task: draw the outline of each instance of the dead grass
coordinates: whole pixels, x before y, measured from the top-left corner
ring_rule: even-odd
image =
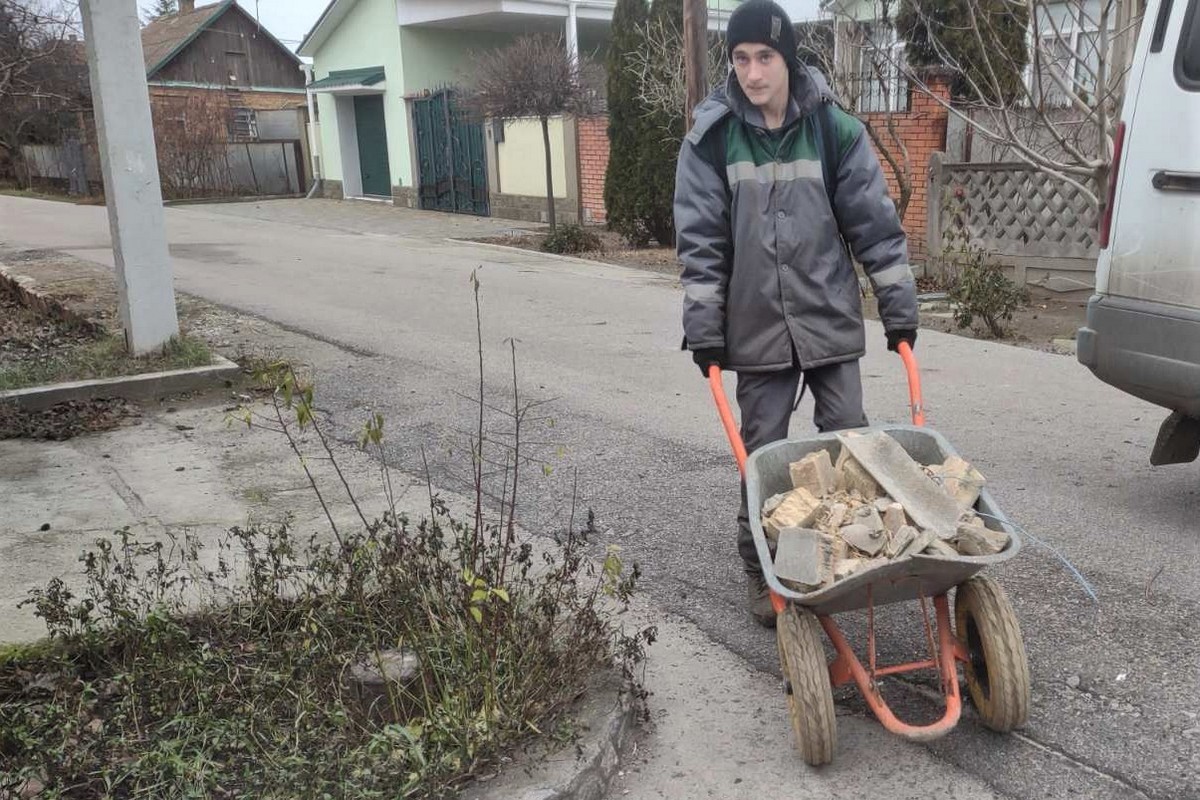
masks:
[[[212,364],[212,354],[203,342],[184,334],[171,339],[160,354],[135,358],[128,354],[121,339],[111,336],[80,344],[44,360],[19,361],[0,369],[0,390],[12,390],[53,383],[116,377],[127,375],[204,366]]]

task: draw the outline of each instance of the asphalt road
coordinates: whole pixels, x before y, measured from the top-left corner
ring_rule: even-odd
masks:
[[[427,458],[435,483],[458,488],[478,380],[479,352],[470,275],[479,268],[486,383],[493,403],[511,405],[511,338],[515,342],[522,399],[549,400],[527,432],[528,451],[545,456],[547,471],[525,471],[523,521],[530,530],[551,531],[592,508],[602,537],[642,565],[650,596],[765,672],[778,672],[773,635],[749,625],[733,542],[736,473],[701,378],[679,347],[680,290],[663,275],[446,241],[444,237],[493,234],[505,224],[348,203],[292,201],[167,209],[177,288],[339,345],[346,356],[314,362],[320,405],[330,411],[347,437],[373,409],[385,414],[393,459],[416,472]],[[925,331],[919,343],[929,421],[983,471],[1000,506],[1036,538],[1055,547],[1087,577],[1099,600],[1094,603],[1051,552],[1033,545],[996,573],[1017,606],[1034,675],[1032,720],[1020,736],[996,737],[968,717],[952,735],[928,746],[933,754],[1014,798],[1200,798],[1200,502],[1200,467],[1150,468],[1147,455],[1163,412],[1101,384],[1071,358]],[[9,247],[56,249],[111,266],[105,209],[0,197],[0,241]],[[868,413],[873,422],[905,422],[906,393],[899,361],[885,351],[882,329],[870,323],[863,369]],[[881,621],[881,652],[902,659],[920,639],[919,622],[892,608]],[[927,684],[891,688],[901,710],[928,717]],[[807,400],[793,422],[795,436],[810,430]],[[838,693],[845,709],[863,711],[854,695]],[[852,614],[845,624],[852,636],[863,628]]]

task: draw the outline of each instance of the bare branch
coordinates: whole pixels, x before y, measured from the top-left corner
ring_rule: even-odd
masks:
[[[638,84],[638,99],[647,117],[658,121],[665,138],[679,142],[683,133],[676,122],[684,118],[686,106],[686,86],[683,33],[678,21],[673,24],[656,18],[639,27],[641,47],[628,55]],[[722,45],[718,40],[711,40],[708,47],[707,78],[710,87],[724,80],[728,70]]]

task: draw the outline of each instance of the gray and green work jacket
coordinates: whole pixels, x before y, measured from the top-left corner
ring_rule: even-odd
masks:
[[[916,290],[907,255],[906,237],[862,123],[832,105],[827,85],[818,73],[804,68],[791,76],[791,103],[781,130],[766,131],[761,112],[746,99],[732,71],[725,86],[717,89],[694,111],[694,125],[683,142],[678,162],[674,206],[678,254],[682,264],[685,346],[689,349],[725,348],[725,369],[750,372],[777,371],[793,367],[795,357],[804,369],[857,359],[866,353],[860,289],[853,262],[861,263],[875,290],[883,323],[887,331],[917,328]]]

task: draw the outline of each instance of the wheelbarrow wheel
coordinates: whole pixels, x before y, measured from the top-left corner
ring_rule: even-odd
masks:
[[[972,701],[986,726],[999,732],[1007,732],[1023,726],[1027,722],[1030,700],[1030,681],[1028,661],[1017,617],[1008,597],[998,583],[986,577],[977,576],[959,585],[955,597],[956,634],[966,648],[968,656],[964,669],[966,684]]]
[[[818,621],[810,611],[790,604],[777,620],[777,639],[791,722],[794,731],[796,747],[809,765],[818,766],[832,762],[836,738],[836,727],[832,690]]]

